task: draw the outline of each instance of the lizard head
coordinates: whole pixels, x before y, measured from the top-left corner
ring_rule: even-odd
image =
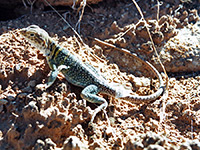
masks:
[[[40,26],[35,25],[31,25],[26,28],[23,28],[19,31],[22,36],[27,40],[31,43],[30,44],[36,48],[38,48],[45,56],[49,55],[50,51],[48,49],[48,43],[50,39],[50,37],[47,32],[39,27]]]

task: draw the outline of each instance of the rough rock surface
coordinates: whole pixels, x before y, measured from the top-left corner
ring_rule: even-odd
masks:
[[[42,54],[21,37],[18,30],[31,24],[37,24],[49,32],[51,36],[63,46],[67,48],[81,59],[88,62],[95,67],[111,82],[115,82],[130,88],[136,93],[140,95],[146,95],[154,92],[158,86],[158,81],[155,79],[150,80],[151,74],[142,64],[123,54],[93,40],[89,37],[97,37],[108,42],[130,50],[136,53],[141,57],[152,62],[160,70],[146,32],[143,21],[141,21],[137,11],[131,1],[116,1],[108,2],[106,1],[91,8],[86,8],[79,29],[84,41],[90,46],[81,46],[74,34],[69,28],[55,13],[51,12],[36,13],[24,16],[15,20],[4,21],[0,22],[0,123],[0,149],[14,149],[18,150],[25,149],[32,149],[36,150],[43,149],[129,149],[143,150],[162,149],[176,150],[189,149],[193,150],[200,149],[200,77],[199,72],[190,72],[193,71],[199,71],[199,29],[198,14],[200,6],[194,2],[188,1],[173,1],[167,0],[162,3],[160,11],[160,19],[157,20],[156,1],[138,1],[147,20],[149,28],[163,63],[169,74],[169,94],[166,100],[160,99],[147,105],[143,104],[136,104],[102,95],[108,100],[109,105],[106,111],[110,121],[110,126],[103,112],[101,112],[96,116],[93,124],[89,124],[93,111],[97,106],[80,98],[80,93],[82,89],[69,84],[61,74],[50,88],[43,92],[35,89],[36,85],[42,83],[46,82],[50,70],[46,61]],[[75,27],[79,18],[76,13],[69,10],[62,15]]]

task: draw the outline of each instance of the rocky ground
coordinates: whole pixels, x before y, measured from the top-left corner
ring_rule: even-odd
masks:
[[[35,48],[30,45],[19,33],[19,29],[32,24],[36,24],[48,31],[51,36],[63,46],[67,48],[81,59],[88,62],[100,71],[107,80],[132,88],[133,92],[139,95],[147,95],[155,92],[158,86],[158,82],[147,69],[131,57],[93,40],[97,38],[121,48],[126,48],[140,57],[151,62],[161,73],[163,71],[152,48],[144,23],[132,1],[128,0],[109,0],[94,4],[87,4],[81,22],[77,25],[82,9],[67,7],[55,7],[63,16],[80,34],[86,46],[81,45],[74,33],[66,23],[53,11],[48,7],[41,7],[41,5],[25,6],[20,6],[23,15],[15,19],[0,22],[0,123],[0,149],[32,149],[36,150],[43,149],[132,149],[140,150],[145,149],[161,149],[200,150],[200,73],[200,27],[199,14],[200,6],[198,1],[173,1],[167,0],[160,2],[160,10],[158,12],[157,1],[137,1],[148,23],[148,27],[162,62],[169,76],[169,82],[168,97],[159,98],[150,104],[136,104],[103,95],[109,103],[107,110],[109,122],[102,111],[96,116],[93,125],[90,121],[93,111],[98,106],[80,99],[81,88],[77,88],[66,81],[64,77],[60,74],[53,86],[43,92],[35,89],[36,85],[47,81],[48,75],[50,70],[44,56]]]

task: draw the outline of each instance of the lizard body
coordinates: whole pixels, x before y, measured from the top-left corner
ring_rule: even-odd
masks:
[[[98,112],[107,107],[108,103],[104,98],[98,96],[97,94],[100,93],[106,94],[113,97],[130,101],[136,103],[149,102],[159,97],[164,91],[164,84],[160,74],[150,63],[145,64],[154,71],[160,82],[160,86],[158,90],[154,93],[150,95],[145,96],[131,95],[129,90],[125,90],[124,88],[115,87],[110,83],[94,68],[88,64],[84,63],[69,51],[65,48],[62,47],[54,41],[51,38],[46,31],[35,25],[32,25],[28,27],[21,29],[20,32],[32,45],[40,50],[46,57],[48,63],[52,71],[51,70],[50,76],[47,83],[43,84],[44,88],[45,89],[51,86],[54,82],[57,76],[60,71],[66,77],[67,81],[75,85],[83,88],[81,95],[82,98],[93,103],[98,103],[101,105],[97,108],[96,108],[92,117],[91,122],[93,122],[94,118]]]

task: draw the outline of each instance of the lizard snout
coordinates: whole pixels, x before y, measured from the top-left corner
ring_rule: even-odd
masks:
[[[20,34],[25,35],[26,34],[26,30],[24,28],[19,30]]]

